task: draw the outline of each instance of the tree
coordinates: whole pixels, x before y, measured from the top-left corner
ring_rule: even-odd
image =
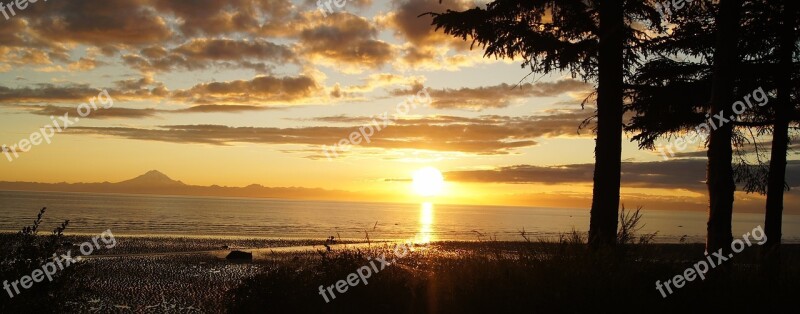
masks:
[[[633,138],[641,148],[655,149],[655,139],[687,132],[691,135],[701,123],[711,124],[707,119],[720,112],[708,106],[716,68],[711,60],[717,60],[717,40],[713,36],[724,29],[715,15],[720,9],[711,0],[693,1],[692,7],[670,13],[666,19],[672,25],[671,34],[653,41],[650,50],[659,57],[648,61],[636,71],[630,95],[632,100],[628,108],[635,114],[625,130],[640,133]],[[735,67],[725,66],[736,71],[727,75],[732,80],[734,95],[743,96],[758,90],[765,91],[765,98],[775,90],[788,89],[785,95],[792,93],[790,82],[795,78],[797,65],[783,49],[773,49],[780,40],[780,33],[791,35],[793,28],[786,25],[797,25],[795,14],[794,22],[781,22],[781,5],[763,0],[751,0],[742,2],[742,11],[736,40]],[[783,112],[775,112],[776,105],[750,108],[744,113],[734,113],[735,119],[730,118],[733,101],[724,106],[725,117],[732,121],[725,123],[732,127],[731,140],[737,161],[732,166],[735,181],[747,192],[766,193],[768,172],[765,162],[761,160],[760,137],[770,132],[777,119],[782,118],[788,129],[789,119],[797,121],[797,115],[784,107]],[[730,215],[719,216],[729,209],[719,210],[719,197],[712,199],[714,219],[710,227],[718,226],[730,231]],[[780,196],[775,199],[782,199],[785,173],[785,145],[776,145],[783,148],[784,171],[778,171]],[[731,204],[734,187],[727,178],[721,181]],[[783,45],[793,47],[797,37],[794,32],[795,39]],[[774,99],[769,98],[771,104],[787,102]],[[712,161],[726,168],[726,161],[720,162]],[[669,148],[660,148],[665,157]],[[754,155],[757,160],[754,166],[750,160]],[[727,146],[720,139],[718,147]],[[709,171],[709,175],[719,174],[719,171]],[[781,164],[780,160],[773,158],[773,163]],[[718,191],[720,186],[708,188]],[[712,122],[719,123],[718,119],[713,118]],[[714,154],[719,157],[719,148]]]
[[[650,4],[640,1],[629,1],[535,0],[531,1],[497,0],[487,5],[486,9],[476,8],[461,12],[431,13],[436,29],[479,45],[485,49],[485,56],[505,57],[512,58],[519,57],[523,59],[522,67],[529,67],[533,73],[549,73],[557,71],[569,71],[574,77],[579,76],[586,81],[594,80],[598,81],[597,98],[597,134],[595,154],[596,158],[589,238],[591,247],[615,246],[617,227],[617,213],[619,209],[623,98],[624,79],[629,70],[636,66],[642,57],[642,42],[646,40],[645,30],[633,25],[635,21],[661,32],[659,12]]]
[[[731,144],[733,136],[733,125],[719,120],[716,130],[711,130],[709,138],[708,153],[707,183],[709,194],[709,215],[707,229],[706,251],[710,253],[720,250],[729,251],[732,240],[731,223],[735,189],[734,174],[732,164],[733,151]],[[734,79],[738,62],[737,45],[740,11],[742,0],[720,0],[719,11],[717,19],[717,39],[715,47],[713,76],[712,81],[710,108],[709,114],[713,116],[730,109],[730,105],[734,102]]]
[[[786,175],[787,153],[789,141],[789,125],[794,111],[794,104],[792,100],[793,57],[797,47],[797,38],[795,30],[797,23],[797,0],[783,0],[782,21],[779,35],[778,62],[780,66],[777,81],[778,89],[775,110],[772,145],[767,188],[765,223],[764,227],[767,240],[764,246],[765,257],[769,268],[776,274],[780,265],[780,253],[781,231],[784,193],[786,185],[785,181]]]
[[[616,240],[615,236],[618,222],[617,216],[620,200],[620,187],[623,98],[623,88],[624,76],[623,72],[624,24],[623,1],[600,1],[599,6],[600,15],[599,62],[598,85],[597,134],[595,154],[596,160],[593,179],[593,196],[590,219],[589,239],[590,245],[613,245]]]

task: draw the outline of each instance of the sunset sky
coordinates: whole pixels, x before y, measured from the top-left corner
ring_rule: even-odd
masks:
[[[31,3],[8,20],[0,19],[0,143],[10,147],[66,112],[76,118],[76,107],[105,88],[114,100],[113,108],[97,110],[52,138],[53,143],[37,145],[10,163],[3,155],[0,165],[0,181],[73,182],[122,181],[155,169],[187,184],[241,186],[249,185],[310,187],[358,192],[368,201],[418,201],[409,184],[413,172],[428,165],[441,170],[447,182],[436,202],[589,208],[594,152],[592,125],[578,133],[578,125],[595,112],[591,102],[583,110],[580,104],[595,87],[567,75],[529,75],[518,60],[485,59],[479,46],[470,52],[469,43],[432,31],[429,17],[417,18],[422,12],[472,8],[481,2],[404,0],[391,1],[351,0],[324,16],[314,1],[260,0],[233,0],[169,1],[165,0],[55,1]],[[704,150],[692,148],[665,163],[658,152],[638,150],[627,133],[623,141],[623,202],[630,207],[641,205],[655,209],[704,210],[706,206]],[[366,142],[328,161],[321,145],[332,146],[383,112],[396,113],[396,105],[425,87],[432,103],[413,109]],[[737,209],[762,212],[763,198],[738,192]],[[790,152],[789,183],[800,183],[800,154]],[[800,194],[794,190],[786,195],[786,204],[798,204]]]

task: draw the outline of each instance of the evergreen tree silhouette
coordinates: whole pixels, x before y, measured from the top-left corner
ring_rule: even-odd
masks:
[[[597,130],[593,197],[590,222],[589,243],[594,248],[615,245],[617,229],[619,207],[623,101],[625,78],[644,56],[647,30],[662,31],[659,12],[650,1],[548,0],[519,1],[513,0],[498,0],[488,4],[485,9],[476,8],[460,12],[430,13],[437,30],[441,29],[447,34],[467,40],[484,48],[486,57],[522,58],[522,67],[528,67],[532,73],[570,72],[575,77],[580,77],[585,81],[597,82]]]

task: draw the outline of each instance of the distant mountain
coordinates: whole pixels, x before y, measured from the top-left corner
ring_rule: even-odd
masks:
[[[148,172],[135,178],[117,183],[119,185],[142,187],[142,186],[146,187],[148,186],[153,187],[157,186],[161,187],[166,186],[172,187],[179,186],[185,186],[187,185],[180,181],[173,180],[166,175],[156,170],[152,170]]]
[[[209,186],[203,186],[189,185],[174,179],[155,169],[144,174],[131,179],[115,183],[106,182],[98,183],[49,183],[27,182],[16,182],[0,181],[0,190],[36,191],[73,192],[140,194],[174,195],[210,196],[235,197],[277,198],[300,199],[335,200],[349,200],[362,199],[364,195],[357,194],[352,192],[314,188],[292,187],[266,187],[256,184],[252,184],[245,187],[231,187],[215,185]]]

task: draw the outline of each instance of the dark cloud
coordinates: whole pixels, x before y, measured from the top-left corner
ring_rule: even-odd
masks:
[[[29,7],[24,13],[30,24],[30,26],[38,36],[60,43],[82,43],[103,47],[117,44],[130,45],[159,44],[171,38],[173,34],[164,18],[159,15],[157,11],[151,9],[145,0],[105,0],[100,6],[96,1],[84,0],[72,0],[68,1],[55,1],[49,2],[45,5],[37,5]]]
[[[373,0],[347,0],[345,5],[348,7],[364,8],[368,8],[373,4]],[[303,3],[306,7],[311,8],[317,8],[317,4],[318,0],[304,0]],[[331,3],[332,7],[336,9],[335,4]],[[327,0],[322,2],[327,3]]]
[[[465,56],[461,55],[454,56],[448,55],[450,51],[464,52],[470,49],[470,43],[458,38],[445,34],[441,30],[437,32],[432,24],[432,17],[428,15],[419,16],[428,12],[444,12],[448,10],[462,11],[477,6],[475,2],[462,0],[444,1],[412,0],[396,0],[392,2],[394,9],[388,13],[378,18],[380,25],[394,32],[395,36],[409,44],[402,48],[402,55],[401,59],[403,64],[415,69],[453,69],[474,63],[465,60]]]
[[[464,44],[464,41],[436,31],[434,26],[432,26],[432,17],[419,15],[429,12],[444,12],[448,10],[462,11],[476,6],[474,2],[457,0],[440,2],[441,1],[415,0],[396,0],[392,2],[396,9],[387,15],[384,24],[395,31],[398,36],[408,41],[415,46],[419,47],[449,45],[460,47],[464,49],[468,48],[469,44]]]
[[[40,102],[71,101],[80,100],[82,101],[97,95],[101,90],[92,88],[87,85],[78,85],[76,84],[64,86],[57,86],[50,84],[40,84],[35,87],[11,88],[0,85],[0,103],[11,103],[18,102],[23,103]]]
[[[268,27],[272,33],[293,36],[297,36],[297,25],[307,21],[289,0],[206,0],[188,1],[150,0],[108,0],[99,5],[95,1],[83,0],[52,1],[45,5],[31,6],[0,29],[0,46],[5,47],[0,62],[19,64],[31,60],[17,56],[25,53],[19,49],[35,49],[53,60],[68,62],[70,57],[69,52],[75,44],[83,44],[97,49],[108,57],[121,53],[124,63],[140,70],[157,71],[166,71],[172,68],[191,69],[204,69],[217,60],[224,67],[249,68],[264,74],[273,67],[257,60],[265,60],[279,64],[293,57],[288,47],[272,44],[258,39],[250,41],[220,38],[202,38],[197,36],[214,36],[230,34],[247,34],[249,38],[260,36]],[[70,70],[85,70],[92,66],[92,60],[77,60]],[[173,48],[162,48],[181,41],[186,43]],[[242,53],[241,58],[231,55],[232,51]],[[41,62],[29,64],[50,64]]]
[[[623,162],[622,167],[622,186],[627,187],[681,189],[703,192],[706,188],[705,179],[706,161],[693,159],[688,160],[677,159],[663,162]],[[451,181],[493,183],[522,183],[563,184],[592,183],[594,164],[573,164],[558,166],[543,166],[521,165],[502,167],[490,170],[456,171],[445,173],[446,178]],[[790,161],[787,170],[787,180],[791,186],[800,186],[800,161]]]
[[[299,44],[304,55],[308,58],[333,65],[342,63],[359,68],[377,68],[391,61],[394,57],[394,48],[390,44],[377,39],[379,29],[365,18],[346,13],[336,13],[319,20],[319,24],[313,24],[306,27],[299,33]]]
[[[403,49],[403,54],[402,59],[408,64],[414,66],[421,65],[427,63],[433,63],[436,59],[439,54],[433,49],[422,47],[415,46],[411,46]]]
[[[478,111],[491,108],[506,108],[515,101],[530,97],[553,97],[568,93],[588,93],[593,89],[592,85],[572,79],[566,79],[553,82],[528,83],[517,86],[506,84],[474,88],[444,89],[428,89],[433,101],[431,106],[438,109],[462,109]],[[408,90],[396,90],[391,93],[394,95],[410,95],[422,87],[418,86]]]
[[[236,34],[234,33],[257,34],[267,29],[273,33],[281,33],[296,12],[294,4],[288,0],[197,0],[191,1],[151,0],[153,6],[160,12],[175,16],[178,20],[178,28],[184,36]]]
[[[100,119],[125,118],[148,118],[166,114],[197,113],[236,113],[250,111],[257,111],[274,109],[269,107],[226,105],[201,105],[187,108],[170,110],[149,108],[140,109],[136,108],[130,108],[112,107],[94,111],[85,118]],[[73,115],[77,113],[77,107],[47,105],[43,106],[31,106],[21,105],[16,107],[21,108],[31,114],[46,116],[62,116],[67,113]]]
[[[15,18],[4,21],[3,27],[0,27],[0,44],[4,47],[28,47],[33,44],[42,42],[32,42],[32,38],[26,34],[28,30],[26,22],[20,18]]]
[[[285,104],[304,100],[310,97],[317,96],[323,88],[312,78],[307,76],[285,77],[278,77],[266,75],[256,77],[250,80],[240,80],[221,82],[202,83],[185,90],[168,91],[162,82],[158,82],[147,76],[141,78],[121,80],[113,82],[116,88],[107,88],[108,92],[116,100],[122,100],[171,99],[188,104],[205,105],[225,105],[248,106],[263,105],[267,103],[278,103]],[[50,84],[40,84],[33,87],[13,88],[0,86],[0,103],[35,103],[58,102],[83,102],[96,95],[101,91],[86,85],[73,85],[58,86]]]
[[[580,119],[578,115],[570,113],[562,115],[520,117],[486,116],[475,118],[465,118],[450,116],[442,116],[414,119],[399,119],[380,131],[375,131],[369,144],[363,144],[364,147],[391,149],[415,149],[435,151],[462,152],[474,154],[493,155],[507,154],[518,148],[536,146],[535,138],[574,134]],[[219,125],[179,125],[145,129],[135,128],[75,128],[75,133],[113,136],[131,139],[150,140],[180,143],[201,143],[219,145],[230,145],[236,143],[321,145],[334,145],[374,119],[382,126],[383,121],[378,117],[357,117],[336,116],[319,118],[315,120],[336,123],[347,122],[348,126],[319,126],[295,128],[243,127],[238,128]]]
[[[159,110],[153,109],[137,109],[127,108],[111,107],[92,111],[90,115],[86,118],[100,119],[117,118],[144,118],[156,116]],[[66,113],[73,115],[75,115],[77,111],[77,107],[67,107],[61,106],[48,105],[44,106],[23,106],[32,114],[47,116],[62,116]]]
[[[5,153],[5,152],[12,153],[16,152],[17,153],[25,153],[24,151],[16,147],[13,149],[4,145],[5,146],[0,146],[0,152]],[[14,146],[16,146],[15,144]]]
[[[307,76],[285,77],[267,76],[256,76],[251,80],[241,80],[222,82],[201,83],[185,90],[170,91],[161,83],[148,76],[136,79],[127,79],[114,82],[115,87],[106,89],[115,101],[174,100],[185,104],[204,105],[200,107],[187,108],[183,112],[241,112],[253,107],[264,107],[271,104],[283,105],[302,102],[319,96],[323,88],[312,78]],[[87,85],[73,85],[57,86],[50,84],[40,84],[33,87],[13,88],[0,86],[0,103],[12,104],[25,103],[82,103],[97,95],[102,89],[91,88]],[[227,109],[221,109],[222,105],[232,105]]]
[[[46,53],[61,54],[68,52],[68,48],[56,41],[52,41],[46,38],[40,36],[32,29],[28,20],[31,15],[35,15],[35,10],[26,10],[25,14],[18,15],[14,18],[4,21],[3,25],[0,29],[0,48],[10,50],[10,48],[16,48],[35,49],[40,50]],[[5,51],[0,57],[5,57]]]
[[[30,5],[14,18],[6,22],[0,33],[0,50],[0,61],[19,66],[28,65],[50,65],[55,62],[67,63],[67,67],[53,66],[41,69],[43,71],[88,71],[105,63],[90,56],[71,61],[71,57],[77,45],[84,45],[110,56],[122,49],[150,44],[155,45],[162,45],[169,41],[174,35],[165,19],[149,6],[147,0],[108,0],[99,5],[96,1],[84,0],[71,0],[69,1],[51,1],[45,4]]]
[[[260,106],[238,105],[199,105],[197,106],[193,106],[189,108],[179,110],[171,111],[172,112],[199,113],[236,113],[250,111],[272,110],[277,108]]]
[[[358,132],[358,127],[313,127],[297,128],[231,127],[216,125],[200,125],[198,126],[165,126],[154,129],[120,128],[70,128],[74,133],[113,136],[131,139],[148,140],[181,143],[200,143],[218,145],[230,145],[236,143],[321,145],[333,145],[354,132]],[[366,147],[393,149],[419,149],[437,151],[456,151],[483,154],[503,154],[514,148],[535,145],[533,140],[509,140],[512,135],[503,135],[502,132],[512,133],[500,127],[482,127],[478,126],[467,128],[460,126],[391,126],[377,134]]]
[[[163,86],[163,83],[157,82],[150,76],[146,76],[138,79],[130,79],[115,81],[114,84],[119,90],[123,90],[128,91],[145,89],[152,86]]]
[[[123,56],[123,60],[127,65],[145,72],[156,71],[164,72],[176,69],[187,70],[199,70],[206,69],[214,65],[221,67],[246,68],[253,69],[260,73],[265,73],[272,67],[263,62],[279,64],[294,60],[294,55],[289,47],[258,39],[253,40],[215,39],[195,38],[173,49],[168,50],[162,47],[154,46],[141,49],[139,55],[128,54]]]
[[[288,47],[257,39],[253,40],[209,39],[194,39],[172,50],[192,59],[209,60],[237,60],[243,58],[267,59],[282,62],[292,58],[292,53]]]
[[[288,0],[210,0],[184,1],[158,0],[108,0],[99,5],[89,0],[52,1],[46,5],[31,6],[21,15],[9,22],[0,32],[0,63],[0,70],[7,70],[10,65],[49,65],[53,62],[72,63],[68,68],[50,67],[47,71],[89,70],[102,64],[96,59],[70,60],[77,43],[92,48],[107,57],[119,57],[127,66],[143,71],[199,70],[214,66],[225,68],[245,68],[268,74],[275,66],[288,62],[307,62],[332,66],[344,65],[347,71],[374,69],[399,60],[398,65],[426,63],[431,66],[451,67],[472,63],[462,55],[449,56],[439,48],[446,46],[466,50],[467,44],[462,41],[432,30],[429,17],[418,18],[419,13],[449,9],[465,9],[471,4],[464,1],[448,1],[443,5],[428,0],[396,1],[393,12],[372,19],[362,18],[342,9],[324,18],[318,11],[316,1],[293,2]],[[394,30],[398,37],[411,45],[397,46],[379,39],[379,33],[386,28]],[[351,0],[346,3],[354,9],[372,6],[372,0]],[[295,40],[288,47],[259,39],[264,37]],[[240,38],[260,38],[247,41]]]
[[[436,115],[424,117],[397,119],[394,123],[398,125],[454,125],[458,126],[483,125],[505,126],[530,132],[525,134],[520,133],[521,137],[529,138],[542,137],[573,136],[578,136],[578,126],[590,113],[578,110],[572,110],[547,115],[525,116],[515,117],[495,115],[484,115],[476,117],[465,117],[446,115]],[[374,117],[337,115],[333,116],[318,117],[304,120],[332,123],[365,124],[370,122]]]
[[[91,97],[96,97],[102,89],[89,87],[89,85],[79,84],[71,84],[59,86],[51,84],[37,84],[32,87],[11,88],[0,85],[0,103],[36,103],[67,102],[78,103],[88,101]],[[118,88],[108,88],[107,90],[114,100],[140,100],[164,97],[166,92],[165,87],[159,82],[155,82],[148,78],[140,79],[118,81],[114,83]],[[146,88],[149,84],[152,88]]]
[[[670,157],[681,158],[707,158],[707,151],[703,150],[698,151],[680,152],[675,152],[674,156]],[[759,153],[763,154],[768,153],[771,149],[771,142],[759,142]],[[800,143],[793,143],[788,146],[788,154],[800,154]],[[739,148],[740,151],[747,154],[755,154],[756,152],[754,145],[748,145],[745,147]]]

